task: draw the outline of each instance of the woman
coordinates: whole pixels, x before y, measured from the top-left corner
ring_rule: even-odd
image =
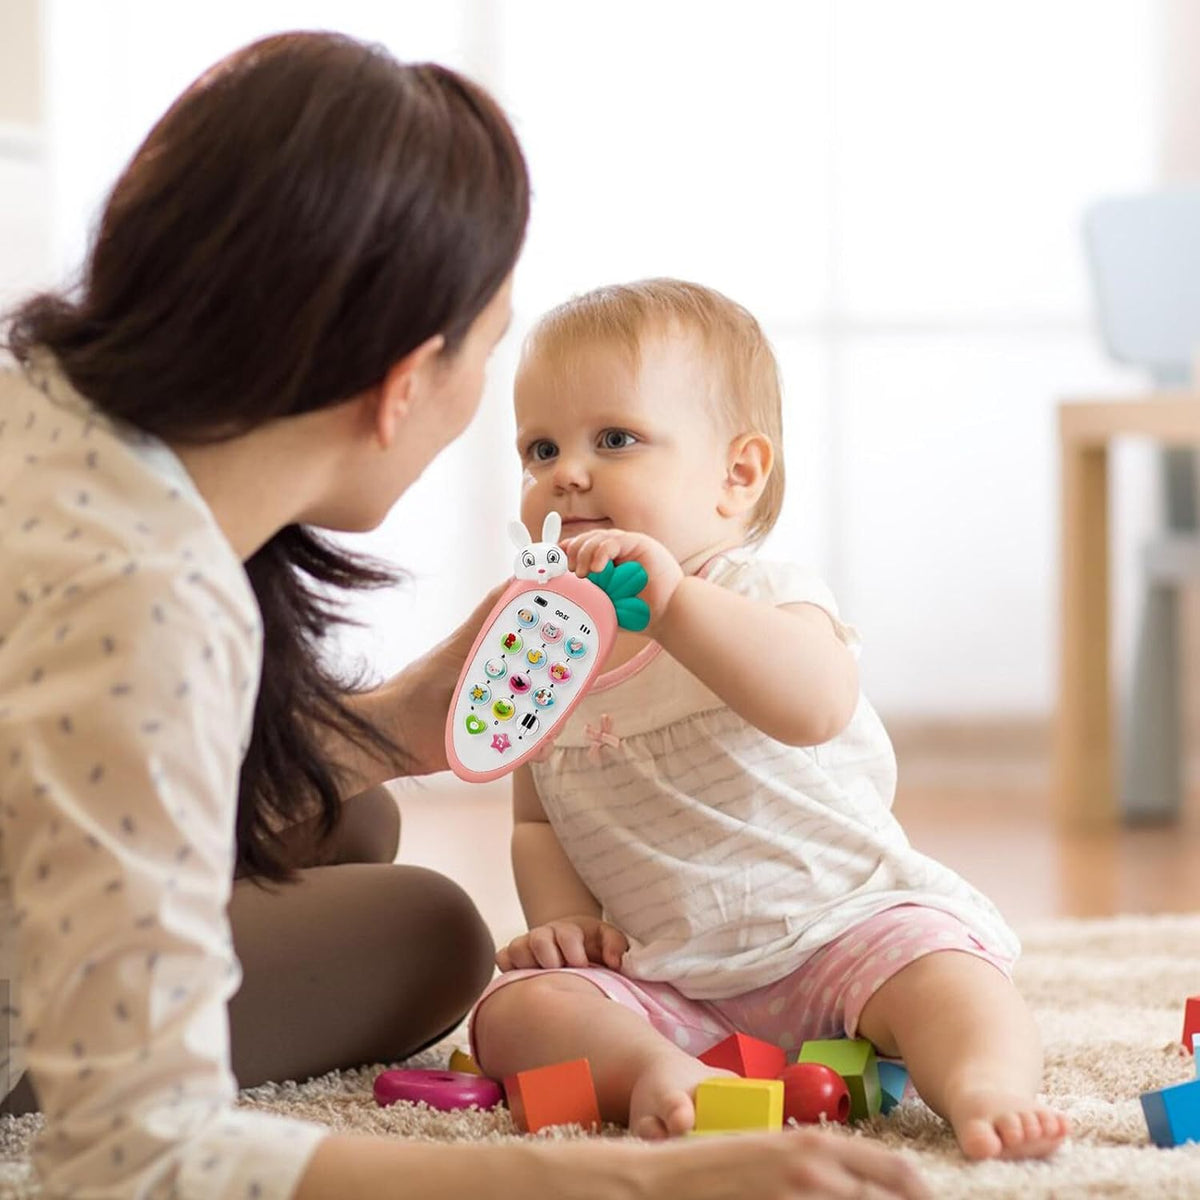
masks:
[[[14,1065],[23,1057],[47,1120],[34,1154],[45,1187],[97,1196],[332,1197],[508,1195],[523,1185],[551,1192],[568,1171],[582,1195],[919,1195],[909,1168],[876,1148],[812,1134],[649,1149],[632,1144],[430,1146],[352,1137],[232,1108],[236,1085],[402,1056],[454,1025],[490,976],[491,938],[463,892],[431,872],[392,866],[396,817],[374,788],[387,778],[444,769],[441,726],[454,681],[487,602],[447,641],[378,690],[354,691],[320,660],[321,638],[336,615],[329,589],[382,585],[389,573],[334,549],[310,530],[369,530],[476,412],[487,358],[509,321],[511,276],[528,220],[528,182],[521,152],[502,113],[481,89],[441,67],[400,65],[381,50],[328,34],[272,37],[234,54],[196,81],[154,128],[113,189],[77,297],[37,296],[16,312],[7,341],[21,368],[0,391],[0,537],[7,585],[0,597],[0,896],[7,978],[20,980],[11,1013]]]

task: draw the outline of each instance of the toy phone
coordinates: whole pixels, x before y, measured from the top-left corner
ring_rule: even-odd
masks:
[[[518,549],[513,580],[484,621],[459,678],[447,717],[445,744],[449,767],[462,779],[479,783],[502,776],[527,760],[575,707],[597,675],[620,627],[636,631],[647,627],[650,608],[637,596],[647,582],[646,570],[637,562],[610,563],[584,580],[567,571],[567,556],[557,543],[562,526],[559,513],[546,515],[540,542],[533,542],[523,523],[510,521],[509,532]]]

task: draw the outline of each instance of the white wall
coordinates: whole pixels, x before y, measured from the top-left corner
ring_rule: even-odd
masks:
[[[222,0],[199,9],[140,0],[46,0],[46,154],[51,190],[40,232],[47,277],[69,269],[106,187],[163,105],[213,59],[249,38],[281,28],[323,24],[386,42],[402,58],[435,57],[467,70],[493,88],[511,113],[530,158],[536,199],[528,246],[518,274],[516,330],[497,361],[480,421],[421,481],[365,545],[413,567],[420,586],[402,596],[366,598],[354,609],[372,624],[344,641],[378,673],[396,668],[453,623],[509,564],[502,527],[518,496],[507,393],[518,336],[542,308],[581,288],[616,279],[671,272],[720,286],[757,312],[780,353],[786,384],[789,499],[771,546],[824,570],[865,639],[864,678],[881,708],[906,715],[1034,714],[1050,711],[1056,665],[1057,505],[1054,404],[1063,395],[1125,390],[1137,382],[1107,364],[1095,340],[1077,228],[1090,199],[1151,184],[1159,159],[1165,0],[905,0],[848,0],[556,3],[551,0],[377,0]],[[1133,548],[1154,513],[1146,456],[1135,448],[1119,454],[1118,567],[1128,601]],[[0,290],[7,284],[13,237],[0,228]],[[1128,643],[1132,605],[1121,606],[1121,644]]]

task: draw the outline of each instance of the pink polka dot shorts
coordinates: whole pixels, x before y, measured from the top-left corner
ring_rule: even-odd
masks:
[[[867,919],[815,953],[796,970],[780,980],[740,996],[717,1000],[696,1000],[685,997],[670,984],[632,980],[604,967],[562,968],[589,981],[606,996],[647,1019],[657,1031],[696,1056],[734,1032],[744,1033],[792,1051],[806,1040],[855,1036],[864,1005],[881,985],[905,967],[927,954],[949,950],[971,954],[992,964],[1007,977],[1011,977],[1012,960],[987,948],[964,923],[946,912],[919,905],[901,905]],[[478,1053],[474,1043],[474,1020],[480,1006],[500,988],[545,971],[521,970],[501,974],[483,993],[471,1017],[472,1053]]]

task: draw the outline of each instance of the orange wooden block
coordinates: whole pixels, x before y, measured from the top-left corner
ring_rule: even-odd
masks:
[[[1182,1038],[1183,1045],[1189,1052],[1193,1052],[1193,1035],[1200,1032],[1200,995],[1187,998],[1185,1006],[1185,1014]]]
[[[503,1083],[509,1106],[516,1126],[524,1132],[533,1133],[547,1126],[573,1124],[599,1129],[601,1122],[596,1094],[588,1060],[584,1058],[521,1072],[505,1078]]]
[[[744,1078],[774,1080],[787,1064],[786,1053],[782,1048],[740,1033],[735,1033],[712,1047],[699,1056],[699,1060],[714,1068],[732,1070]]]

